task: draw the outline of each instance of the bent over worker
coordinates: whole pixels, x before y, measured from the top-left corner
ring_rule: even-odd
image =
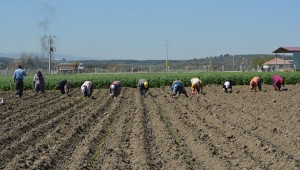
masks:
[[[141,95],[144,96],[145,96],[146,93],[149,89],[149,84],[147,80],[145,79],[139,79],[137,86],[139,88],[140,92]]]
[[[224,84],[223,85],[223,91],[226,93],[231,93],[232,91],[233,81],[231,80],[226,80]]]
[[[120,96],[121,90],[122,86],[121,88],[121,82],[119,81],[115,81],[113,82],[112,83],[109,88],[110,95],[112,95],[115,99],[119,94]]]
[[[202,95],[203,91],[203,85],[200,79],[198,78],[192,78],[191,81],[191,93],[196,93],[197,90],[198,94],[201,93]]]
[[[71,84],[72,83],[66,80],[63,80],[61,81],[57,84],[55,88],[56,90],[60,90],[61,92],[61,94],[68,94],[70,89]]]
[[[251,91],[254,90],[254,92],[257,92],[257,86],[260,92],[262,89],[261,85],[261,81],[260,77],[253,77],[250,82],[250,87]]]
[[[285,82],[285,79],[279,75],[273,75],[272,78],[272,82],[273,86],[276,91],[278,90],[279,92],[281,90],[281,86],[285,87],[284,86]]]
[[[188,97],[187,92],[185,89],[184,85],[183,85],[182,81],[178,80],[177,80],[173,82],[171,87],[170,90],[170,91],[172,95],[172,97],[176,97],[176,96],[178,92],[178,97],[181,93],[183,94],[187,97]]]
[[[85,98],[86,97],[91,97],[92,95],[93,89],[93,85],[91,81],[86,81],[82,84],[81,89],[81,91]]]

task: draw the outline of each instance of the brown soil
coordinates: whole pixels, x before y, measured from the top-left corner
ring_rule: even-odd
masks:
[[[23,99],[14,98],[13,92],[0,92],[0,98],[4,98],[5,104],[0,106],[0,169],[300,169],[300,86],[296,85],[286,86],[287,91],[276,92],[270,85],[263,85],[263,91],[255,93],[250,91],[248,86],[235,86],[232,94],[225,94],[220,86],[210,85],[205,87],[205,95],[191,95],[187,98],[183,95],[173,99],[168,93],[169,87],[151,89],[144,99],[140,94],[138,90],[133,88],[123,88],[120,96],[115,99],[111,98],[106,89],[95,89],[93,94],[95,98],[83,99],[79,89],[73,89],[69,96],[61,96],[58,91],[47,91],[45,97],[41,94],[36,96],[30,91],[25,91]]]

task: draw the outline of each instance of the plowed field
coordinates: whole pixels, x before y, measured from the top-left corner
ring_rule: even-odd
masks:
[[[264,84],[262,92],[251,93],[248,86],[235,86],[232,94],[224,94],[221,86],[209,85],[204,88],[206,95],[191,95],[187,98],[182,95],[177,98],[172,98],[168,93],[169,87],[151,89],[145,98],[141,97],[137,89],[124,87],[119,97],[114,99],[109,96],[107,89],[95,89],[93,94],[95,98],[83,99],[79,89],[72,89],[70,96],[61,96],[59,91],[46,91],[46,97],[41,94],[34,96],[32,91],[25,91],[22,99],[14,98],[12,91],[0,93],[0,98],[4,96],[5,104],[0,106],[0,169],[173,169],[290,169],[300,169],[300,85],[286,86],[287,91],[275,92],[271,86]]]

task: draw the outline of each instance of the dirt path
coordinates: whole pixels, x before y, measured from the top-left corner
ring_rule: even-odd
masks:
[[[106,89],[95,89],[93,95],[94,99],[83,99],[78,89],[73,89],[69,96],[61,96],[58,91],[47,91],[46,96],[40,95],[34,96],[32,91],[25,91],[23,99],[14,98],[13,92],[0,92],[0,97],[4,97],[6,103],[0,106],[0,169],[300,169],[300,86],[296,85],[286,86],[287,91],[277,92],[270,86],[264,84],[262,92],[251,93],[248,86],[234,86],[233,94],[225,94],[219,86],[211,85],[205,87],[206,95],[191,95],[187,98],[182,95],[177,98],[172,98],[168,93],[169,87],[151,89],[144,99],[140,94],[137,89],[124,87],[120,96],[115,99],[111,98]]]

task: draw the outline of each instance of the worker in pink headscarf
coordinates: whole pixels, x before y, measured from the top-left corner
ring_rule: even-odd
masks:
[[[277,90],[280,91],[282,85],[284,88],[285,80],[285,79],[279,75],[275,74],[277,75],[273,75],[272,78],[272,82],[274,89],[275,87],[276,92]]]

